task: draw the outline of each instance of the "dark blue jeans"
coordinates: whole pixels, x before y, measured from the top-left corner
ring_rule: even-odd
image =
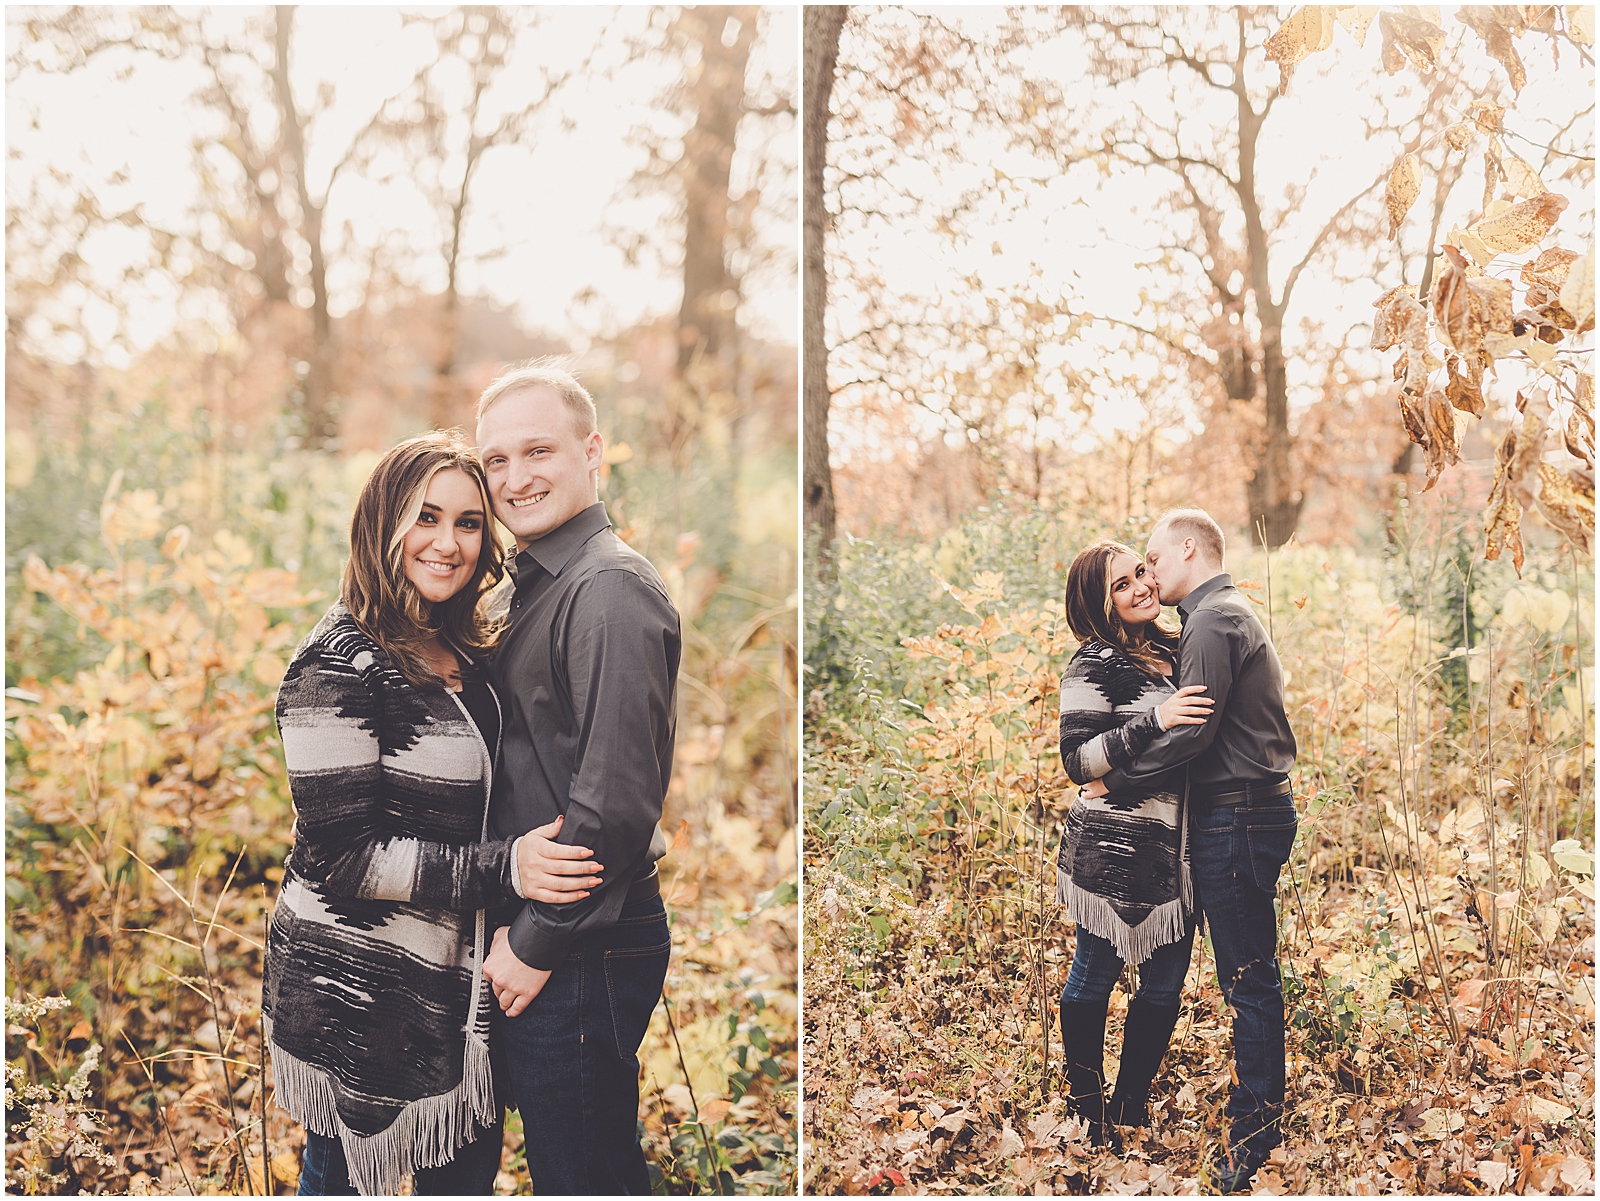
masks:
[[[1078,1001],[1100,1001],[1108,998],[1125,965],[1112,943],[1079,927],[1077,932],[1076,948],[1061,999],[1063,1003]],[[1137,969],[1138,976],[1137,997],[1152,1004],[1169,1005],[1179,1001],[1190,961],[1196,924],[1191,919],[1181,939],[1158,948]]]
[[[624,906],[617,925],[578,938],[536,999],[515,1019],[495,1010],[494,1028],[525,1131],[527,1161],[535,1195],[641,1195],[650,1193],[649,1175],[638,1137],[638,1050],[660,997],[671,954],[671,937],[662,900],[658,897]]]
[[[1230,1142],[1236,1151],[1245,1143],[1261,1157],[1282,1140],[1278,1125],[1285,1094],[1285,1015],[1277,951],[1278,924],[1274,906],[1278,877],[1293,848],[1298,818],[1291,798],[1283,798],[1234,806],[1210,807],[1203,795],[1195,798],[1190,839],[1191,867],[1196,897],[1208,923],[1219,983],[1233,1013],[1233,1039],[1237,1083],[1231,1087],[1227,1111],[1232,1123]]]
[[[450,1162],[439,1167],[417,1170],[414,1179],[414,1195],[459,1196],[494,1195],[496,1177],[500,1166],[502,1146],[502,1121],[498,1118],[491,1128],[478,1128],[474,1141],[460,1148]],[[340,1139],[308,1132],[297,1194],[311,1196],[358,1195],[349,1178],[347,1162]]]

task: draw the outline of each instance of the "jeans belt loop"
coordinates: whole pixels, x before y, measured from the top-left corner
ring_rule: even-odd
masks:
[[[1246,781],[1244,790],[1245,796],[1245,807],[1248,808],[1252,806],[1252,787],[1250,783]]]

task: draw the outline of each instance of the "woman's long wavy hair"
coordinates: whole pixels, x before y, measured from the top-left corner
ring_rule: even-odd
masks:
[[[420,686],[442,683],[422,652],[425,645],[434,636],[481,661],[499,637],[499,626],[480,611],[479,599],[505,576],[502,549],[496,540],[485,472],[475,452],[465,444],[457,431],[423,434],[397,444],[378,462],[359,495],[351,523],[351,553],[341,581],[341,598],[360,628],[381,645],[399,671],[411,682]],[[420,515],[429,484],[438,471],[459,469],[475,482],[483,501],[485,525],[477,564],[468,583],[447,600],[434,605],[422,597],[404,572],[403,541]]]
[[[1151,675],[1161,675],[1166,661],[1159,648],[1170,652],[1176,648],[1180,631],[1158,617],[1135,632],[1130,630],[1116,613],[1111,596],[1111,564],[1117,554],[1125,553],[1141,559],[1136,551],[1116,541],[1104,539],[1079,553],[1069,567],[1065,592],[1065,610],[1069,627],[1081,644],[1095,639],[1119,648]]]

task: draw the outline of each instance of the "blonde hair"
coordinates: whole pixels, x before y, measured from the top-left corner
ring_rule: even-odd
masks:
[[[544,387],[556,392],[568,409],[579,437],[586,438],[598,429],[597,407],[589,393],[570,372],[557,365],[558,359],[540,359],[508,371],[491,382],[481,394],[476,407],[476,419],[480,420],[493,405],[512,392],[534,387]]]
[[[1172,530],[1181,538],[1192,538],[1210,563],[1221,569],[1225,561],[1225,536],[1220,526],[1205,510],[1197,508],[1182,508],[1168,511],[1159,518],[1155,526],[1156,532],[1166,527]]]

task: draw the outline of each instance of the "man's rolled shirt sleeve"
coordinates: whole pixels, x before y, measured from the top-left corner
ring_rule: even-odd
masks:
[[[1216,702],[1205,723],[1180,725],[1160,734],[1126,768],[1114,769],[1102,779],[1108,791],[1135,786],[1194,759],[1208,749],[1215,738],[1231,692],[1243,646],[1233,620],[1222,614],[1200,609],[1185,624],[1180,643],[1179,688],[1202,684],[1207,690],[1202,694]]]
[[[563,905],[528,900],[512,921],[507,937],[518,959],[539,970],[552,970],[561,964],[568,944],[585,930],[615,923],[635,876],[647,865],[652,839],[656,836],[669,780],[674,721],[675,684],[682,644],[678,619],[669,599],[649,582],[626,570],[605,570],[583,583],[573,601],[564,638],[564,658],[578,740],[564,823],[556,842],[589,847],[603,867],[602,882],[587,898]]]

